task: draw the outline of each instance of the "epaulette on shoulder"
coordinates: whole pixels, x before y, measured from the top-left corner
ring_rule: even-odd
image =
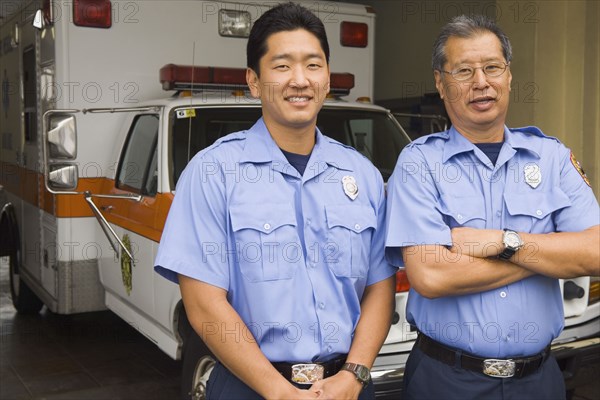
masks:
[[[513,128],[509,128],[510,131],[514,133],[521,133],[527,135],[531,135],[546,139],[553,140],[559,143],[561,143],[559,139],[554,137],[545,135],[541,130],[541,129],[535,126],[525,126],[527,127]]]
[[[441,131],[443,132],[439,132],[422,136],[410,142],[406,147],[414,147],[425,144],[430,141],[438,139],[447,140],[449,137],[449,132],[447,131]]]
[[[247,136],[246,135],[247,131],[241,131],[237,132],[231,133],[217,139],[214,143],[213,143],[199,152],[203,156],[217,149],[222,145],[226,143],[238,141],[245,140]]]
[[[231,133],[224,136],[220,138],[215,141],[215,144],[219,144],[234,141],[241,140],[245,140],[247,137],[247,133],[248,131],[244,130],[246,131],[240,131]]]
[[[355,148],[351,146],[340,142],[328,136],[324,135],[323,134],[324,139],[328,141],[330,143],[336,145],[338,145],[344,148],[356,151],[357,152],[358,152]]]

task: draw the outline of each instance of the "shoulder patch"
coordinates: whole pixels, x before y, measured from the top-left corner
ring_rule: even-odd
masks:
[[[589,179],[582,168],[580,164],[576,159],[572,151],[570,157],[571,162],[586,184],[590,187],[591,187],[591,183],[590,183]]]

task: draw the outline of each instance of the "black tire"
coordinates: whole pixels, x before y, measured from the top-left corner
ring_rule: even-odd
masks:
[[[184,338],[182,361],[181,390],[181,398],[184,400],[204,400],[206,393],[206,383],[215,363],[215,357],[202,340],[191,327],[185,316],[185,312],[182,309],[183,318],[185,319],[181,333]]]
[[[10,285],[12,301],[14,307],[20,314],[36,314],[40,312],[44,304],[37,296],[27,285],[21,278],[19,274],[20,262],[20,251],[18,242],[13,235],[9,249],[9,265]]]

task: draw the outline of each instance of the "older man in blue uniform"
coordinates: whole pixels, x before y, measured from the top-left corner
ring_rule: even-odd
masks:
[[[248,82],[252,95],[262,100],[263,116],[250,130],[231,134],[195,156],[181,176],[156,258],[157,270],[173,279],[176,273],[189,321],[219,360],[208,381],[207,396],[211,399],[234,399],[375,398],[369,371],[387,334],[393,310],[395,269],[384,260],[384,230],[385,198],[383,180],[377,169],[362,154],[323,135],[316,127],[317,116],[329,89],[329,50],[322,22],[305,8],[289,3],[271,9],[255,22],[248,43]]]
[[[538,399],[565,398],[563,378],[556,362],[549,354],[549,345],[563,329],[563,308],[558,279],[599,274],[599,208],[588,181],[569,150],[556,139],[545,135],[537,128],[508,129],[505,125],[512,76],[510,71],[511,45],[505,34],[487,17],[456,17],[443,28],[434,46],[433,63],[435,81],[453,125],[449,130],[420,138],[403,150],[388,186],[386,253],[392,264],[405,267],[412,286],[407,307],[407,318],[420,332],[407,364],[405,375],[405,396],[410,399]]]

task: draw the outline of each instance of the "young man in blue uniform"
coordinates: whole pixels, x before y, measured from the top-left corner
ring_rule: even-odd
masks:
[[[375,167],[358,152],[324,136],[316,127],[317,115],[329,90],[329,50],[323,22],[305,8],[289,3],[272,8],[256,21],[249,38],[247,79],[252,95],[261,99],[263,116],[250,130],[228,135],[194,157],[181,176],[162,237],[156,263],[159,272],[172,278],[177,274],[189,322],[219,360],[208,381],[207,394],[209,399],[232,399],[375,398],[369,371],[387,334],[393,310],[395,271],[384,259],[384,228],[385,198],[382,177]]]
[[[386,255],[392,264],[405,267],[412,286],[407,304],[407,319],[420,333],[405,370],[405,396],[409,399],[454,399],[565,398],[563,378],[555,359],[549,356],[549,345],[563,329],[563,308],[558,279],[599,274],[599,207],[588,181],[568,149],[556,139],[546,136],[537,128],[508,129],[505,125],[511,81],[511,45],[505,34],[487,17],[456,17],[443,28],[434,46],[433,66],[436,85],[453,125],[449,130],[420,138],[403,150],[388,185]]]

